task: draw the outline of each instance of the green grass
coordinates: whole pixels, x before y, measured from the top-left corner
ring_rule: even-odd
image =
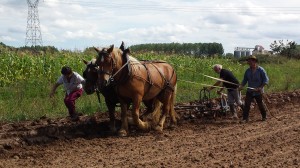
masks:
[[[59,87],[54,98],[49,98],[50,88],[60,75],[60,70],[62,66],[67,65],[71,66],[73,70],[81,74],[85,67],[81,59],[89,60],[94,56],[89,56],[81,54],[62,53],[59,55],[34,56],[28,55],[19,56],[15,54],[1,52],[0,57],[0,121],[12,121],[31,120],[46,116],[52,118],[68,116],[68,112],[63,102],[64,95],[63,86]],[[241,82],[244,73],[248,66],[246,63],[240,63],[236,60],[217,58],[213,59],[209,58],[201,59],[192,57],[155,55],[147,54],[142,55],[132,55],[139,59],[156,60],[164,60],[170,63],[176,70],[178,77],[178,81],[176,102],[186,102],[199,99],[199,92],[204,86],[200,84],[215,84],[214,80],[203,76],[202,74],[219,77],[212,69],[212,65],[217,63],[222,64],[224,68],[232,71]],[[274,61],[262,63],[261,66],[265,68],[270,79],[270,83],[266,88],[266,92],[283,91],[287,90],[290,91],[300,88],[300,60],[295,60],[279,59]],[[84,93],[82,97],[77,100],[76,105],[78,111],[88,115],[90,115],[98,111],[107,111],[103,97],[101,94],[101,105],[99,105],[96,94],[88,95]],[[216,94],[211,95],[216,97]]]

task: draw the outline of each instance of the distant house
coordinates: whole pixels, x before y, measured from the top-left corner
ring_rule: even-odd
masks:
[[[267,50],[265,50],[263,46],[259,45],[256,45],[253,51],[252,50],[252,55],[263,54],[271,54],[271,52]]]

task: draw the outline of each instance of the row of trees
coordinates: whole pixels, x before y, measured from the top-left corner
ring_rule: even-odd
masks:
[[[17,48],[10,46],[3,44],[5,43],[0,42],[0,52],[7,51],[13,51],[17,53],[26,53],[34,55],[40,55],[42,53],[47,54],[45,53],[51,54],[58,53],[59,51],[56,47],[52,46],[25,46]]]
[[[148,44],[142,44],[130,46],[130,48],[133,52],[138,53],[145,53],[150,52],[160,54],[171,54],[188,55],[192,55],[196,57],[206,56],[223,55],[224,51],[223,47],[221,43],[152,43]]]
[[[151,43],[147,44],[141,44],[130,46],[131,51],[135,53],[146,53],[167,54],[188,55],[197,57],[210,56],[221,56],[225,53],[223,47],[221,43]],[[300,59],[300,47],[295,41],[281,40],[275,41],[269,45],[271,50],[272,50],[273,54],[280,55],[284,56],[288,58],[293,58]],[[26,46],[18,48],[13,47],[5,45],[4,43],[0,42],[0,52],[7,51],[14,51],[18,53],[26,53],[36,55],[49,54],[53,54],[69,52],[75,52],[68,50],[59,50],[53,46],[32,46],[30,47]],[[87,47],[83,52],[84,54],[89,55],[94,55],[95,53],[93,47]],[[234,56],[230,53],[227,53],[226,56]]]

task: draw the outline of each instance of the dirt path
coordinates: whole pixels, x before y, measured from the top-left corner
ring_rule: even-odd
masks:
[[[154,132],[144,133],[139,132],[133,129],[129,137],[120,138],[107,132],[107,121],[106,116],[96,115],[92,118],[84,115],[79,123],[74,123],[70,122],[66,119],[59,119],[53,120],[45,118],[35,121],[30,121],[18,123],[2,123],[0,133],[0,167],[62,167],[66,168],[71,167],[170,167],[283,167],[300,167],[300,91],[296,91],[289,93],[276,93],[268,95],[269,101],[268,106],[270,111],[276,118],[272,117],[269,113],[267,122],[260,121],[260,116],[259,111],[255,108],[251,110],[250,115],[251,121],[245,124],[241,124],[228,119],[224,119],[216,121],[205,121],[198,119],[187,120],[183,119],[176,129],[165,129],[162,135]]]

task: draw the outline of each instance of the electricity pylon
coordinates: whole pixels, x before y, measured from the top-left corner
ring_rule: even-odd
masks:
[[[25,46],[27,46],[30,42],[32,47],[33,46],[39,45],[42,46],[42,36],[40,26],[40,24],[38,12],[38,6],[39,0],[35,0],[35,2],[31,2],[30,0],[27,0],[28,6],[28,10],[27,27],[26,33]]]

